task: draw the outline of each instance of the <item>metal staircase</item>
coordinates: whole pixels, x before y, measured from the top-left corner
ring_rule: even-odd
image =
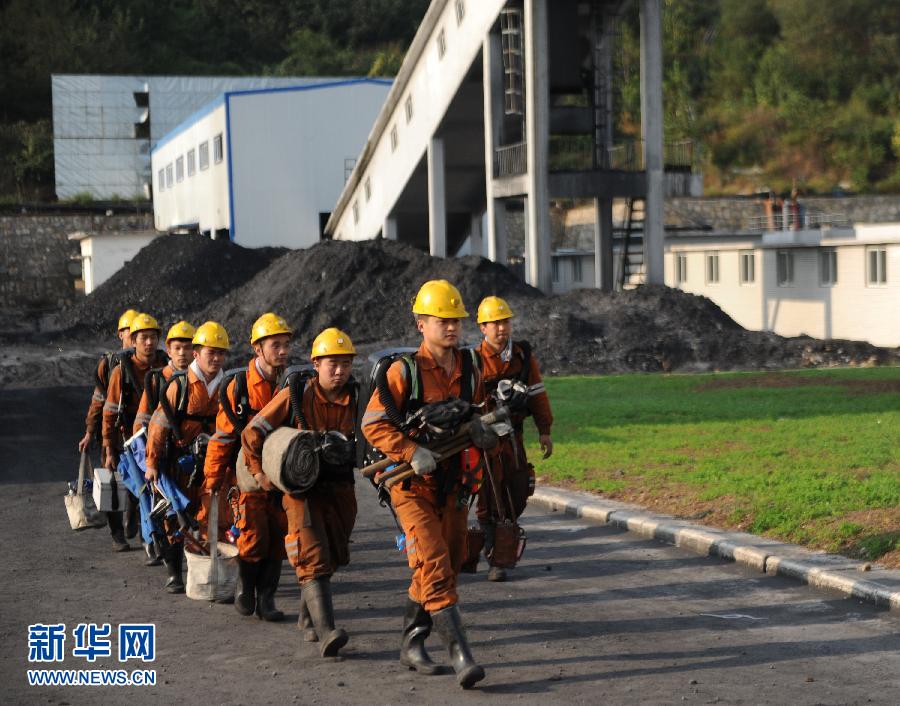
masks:
[[[628,198],[626,202],[624,221],[621,226],[613,229],[614,279],[616,292],[626,289],[631,289],[645,282],[643,234],[644,230],[644,198]]]

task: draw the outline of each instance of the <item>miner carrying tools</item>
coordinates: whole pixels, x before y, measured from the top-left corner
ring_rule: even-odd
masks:
[[[111,351],[104,354],[99,360],[95,373],[93,394],[85,420],[86,430],[78,445],[79,451],[83,453],[88,449],[93,438],[101,436],[103,408],[105,402],[111,369],[116,367],[122,350],[128,350],[131,345],[130,330],[131,320],[139,313],[133,309],[128,309],[118,319],[118,337],[122,343],[120,351]]]
[[[187,369],[193,359],[192,352],[192,339],[196,332],[196,328],[186,321],[182,320],[171,326],[167,333],[165,341],[165,348],[169,361],[164,367],[151,369],[144,379],[144,389],[133,424],[133,433],[138,433],[140,429],[148,426],[151,418],[159,403],[159,397],[166,383],[175,372],[183,371]]]
[[[320,332],[313,343],[311,355],[315,373],[288,375],[286,385],[243,431],[242,443],[248,467],[260,484],[266,487],[270,482],[264,471],[263,446],[273,432],[287,426],[313,433],[314,477],[307,478],[305,491],[284,493],[283,505],[287,518],[287,534],[283,544],[301,587],[301,610],[299,624],[307,641],[318,641],[322,657],[334,657],[348,640],[346,631],[335,629],[330,579],[338,567],[349,563],[349,541],[357,513],[354,485],[358,388],[350,373],[356,351],[349,336],[335,327]]]
[[[492,481],[483,485],[478,495],[477,516],[484,533],[484,550],[490,564],[488,579],[492,581],[506,581],[506,570],[494,561],[493,548],[497,518],[519,519],[534,489],[535,475],[533,466],[527,461],[523,439],[523,422],[529,416],[533,416],[544,460],[552,454],[551,428],[553,419],[549,401],[541,376],[538,363],[527,341],[512,341],[513,313],[505,299],[495,296],[488,296],[479,304],[477,320],[484,338],[476,349],[487,395],[510,408],[514,434],[506,437],[501,448],[500,462],[492,466]]]
[[[173,374],[160,397],[160,404],[151,419],[147,432],[146,463],[146,480],[155,483],[163,472],[172,480],[191,503],[191,510],[195,511],[203,478],[203,464],[208,438],[214,427],[221,383],[223,378],[222,368],[229,348],[229,337],[224,327],[214,321],[207,321],[198,328],[192,340],[194,358],[187,370]],[[190,521],[179,516],[167,518],[166,532],[168,543],[165,549],[164,559],[168,572],[166,591],[170,593],[184,593],[182,568],[185,536],[188,532]]]
[[[275,394],[277,382],[287,363],[293,332],[282,317],[270,312],[258,317],[251,329],[250,342],[255,354],[247,367],[228,371],[225,375],[224,392],[220,397],[220,407],[216,420],[216,431],[208,445],[204,473],[205,477],[201,512],[198,518],[202,528],[208,520],[210,503],[214,493],[220,502],[219,520],[231,512],[221,503],[226,499],[226,491],[235,483],[235,471],[241,447],[241,434],[257,413],[269,403]],[[240,533],[237,539],[239,554],[239,581],[235,602],[236,610],[243,615],[256,615],[265,621],[280,621],[285,616],[275,607],[274,600],[281,572],[286,524],[279,491],[242,475],[238,480],[238,490],[236,526]]]
[[[164,352],[158,349],[160,326],[154,317],[145,313],[139,313],[130,321],[130,341],[134,350],[123,351],[119,357],[119,363],[111,372],[103,408],[102,431],[105,467],[112,472],[116,471],[125,441],[131,434],[141,397],[143,393],[145,376],[151,368],[164,366],[167,362]],[[130,548],[125,537],[132,538],[138,533],[138,502],[131,493],[126,493],[126,506],[124,510],[124,527],[122,512],[108,512],[107,516],[115,551],[126,551]]]
[[[460,685],[467,688],[484,678],[484,670],[472,658],[457,604],[457,578],[467,551],[467,514],[470,495],[477,491],[475,479],[463,469],[459,454],[438,461],[419,436],[409,435],[407,416],[431,404],[456,398],[466,405],[484,402],[484,390],[481,377],[471,357],[458,349],[462,317],[468,316],[458,289],[446,280],[431,280],[422,285],[413,304],[416,325],[424,340],[413,356],[392,362],[384,377],[376,377],[376,387],[363,418],[363,432],[370,443],[391,460],[409,463],[415,475],[391,487],[390,500],[405,534],[405,547],[412,576],[404,621],[400,663],[425,674],[439,673],[440,669],[428,656],[424,643],[433,625],[447,648]]]

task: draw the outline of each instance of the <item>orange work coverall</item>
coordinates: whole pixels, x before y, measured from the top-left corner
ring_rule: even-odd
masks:
[[[294,568],[300,585],[321,577],[330,577],[339,567],[349,564],[349,541],[357,513],[352,465],[330,478],[325,471],[311,491],[301,496],[284,495],[282,501],[287,520],[287,535],[284,540],[287,557]],[[312,431],[339,431],[349,438],[355,429],[356,412],[353,397],[347,388],[335,402],[328,401],[315,378],[308,381],[302,399],[302,413]],[[242,443],[247,463],[253,473],[262,472],[262,447],[269,432],[291,422],[292,412],[289,389],[285,388],[279,392],[257,416],[261,423],[248,425],[242,436]]]
[[[391,501],[406,536],[406,550],[409,565],[413,571],[409,592],[409,597],[431,613],[456,604],[458,600],[456,587],[459,572],[466,555],[467,543],[467,505],[458,508],[457,497],[458,481],[443,503],[439,503],[439,479],[445,473],[451,472],[446,462],[441,462],[433,474],[413,477],[410,482],[395,484],[391,490]],[[417,444],[389,421],[376,389],[370,400],[362,421],[363,432],[372,445],[394,461],[408,462],[412,457]],[[421,373],[423,403],[439,402],[461,394],[462,352],[454,351],[455,363],[451,377],[439,366],[423,343],[415,354],[416,367]],[[387,371],[387,383],[396,406],[401,411],[410,382],[406,378],[406,367],[402,361],[395,361]],[[475,369],[472,389],[473,403],[478,404],[484,400],[484,390],[480,373]]]
[[[90,404],[86,415],[85,424],[85,431],[93,437],[97,435],[102,437],[102,420],[104,404],[106,400],[106,394],[110,375],[108,358],[105,354],[99,361],[97,367],[95,377],[95,383]],[[101,384],[105,381],[105,385]]]
[[[240,532],[237,542],[240,557],[243,561],[256,562],[268,558],[280,560],[284,558],[283,540],[286,529],[286,522],[279,498],[280,492],[259,490],[249,492],[241,491],[238,499],[239,515],[236,525]],[[198,519],[204,527],[208,520],[210,498],[213,490],[219,489],[219,505],[220,531],[226,531],[231,523],[223,525],[223,518],[231,515],[226,503],[227,490],[235,481],[235,465],[240,448],[240,434],[220,406],[216,420],[216,432],[209,442],[204,470],[205,479],[202,506]],[[247,393],[251,409],[247,418],[251,420],[272,400],[276,386],[264,378],[258,369],[255,358],[249,362],[247,373]],[[229,383],[225,393],[233,409],[235,404],[234,395],[234,381]]]
[[[199,378],[192,367],[186,372],[188,384],[187,389],[188,399],[185,414],[200,419],[183,419],[179,424],[181,440],[176,446],[174,439],[170,445],[173,429],[161,405],[153,414],[147,431],[146,462],[147,469],[172,475],[185,495],[191,500],[192,510],[196,509],[200,488],[188,486],[189,476],[178,471],[176,464],[178,455],[189,452],[189,447],[201,433],[210,433],[218,410],[219,391],[217,387],[210,397],[205,381]],[[166,390],[166,397],[172,410],[177,410],[177,403],[179,386],[171,383]],[[166,529],[170,542],[174,541],[174,529]]]
[[[142,427],[148,426],[155,408],[152,404],[145,388],[142,394],[140,400],[132,429],[133,434],[138,433]],[[167,364],[161,371],[164,381],[168,381],[175,371],[171,364]],[[146,381],[146,373],[145,375],[145,383]]]
[[[517,519],[524,511],[527,501],[534,489],[534,467],[527,462],[523,434],[523,423],[528,414],[518,413],[513,415],[514,438],[502,438],[499,462],[491,465],[491,472],[503,500],[503,507]],[[509,361],[503,361],[502,351],[495,350],[483,339],[476,350],[480,357],[485,389],[490,395],[501,379],[520,378],[524,363],[524,353],[520,345],[515,342]],[[523,380],[530,386],[538,386],[528,398],[527,407],[540,435],[550,435],[553,419],[548,396],[544,388],[538,362],[531,353],[528,373]],[[492,485],[486,477],[478,496],[477,515],[479,521],[486,522],[499,517]],[[508,508],[510,496],[514,507]]]
[[[122,452],[125,436],[133,427],[142,395],[145,375],[153,367],[158,367],[167,364],[167,359],[163,351],[157,351],[154,360],[149,364],[145,364],[133,356],[112,370],[103,408],[102,431],[103,445],[107,454],[114,452],[116,460]],[[134,381],[133,389],[123,390],[122,365],[131,365]],[[123,423],[122,429],[117,428],[116,422],[121,408]]]

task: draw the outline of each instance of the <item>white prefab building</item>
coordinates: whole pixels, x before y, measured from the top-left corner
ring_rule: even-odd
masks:
[[[155,227],[161,231],[193,230],[219,237],[226,235],[243,246],[269,246],[306,247],[317,242],[393,82],[381,79],[353,79],[293,87],[226,92],[184,121],[156,144],[151,152]]]
[[[69,235],[68,239],[79,242],[84,294],[90,294],[154,239],[161,234],[151,230],[136,230],[134,231],[110,231],[76,232]]]
[[[900,223],[887,224],[858,224],[852,227],[778,231],[763,233],[667,236],[665,251],[665,279],[667,285],[708,297],[745,328],[771,331],[786,336],[809,335],[816,338],[862,340],[881,346],[900,347]]]
[[[150,149],[152,144],[168,133],[193,113],[222,93],[229,91],[308,85],[336,80],[322,77],[128,76],[55,74],[51,76],[56,194],[60,200],[86,193],[96,199],[124,198],[141,200],[150,198]]]

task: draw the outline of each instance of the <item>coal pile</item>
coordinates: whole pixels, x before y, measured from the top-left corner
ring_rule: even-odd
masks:
[[[305,351],[318,331],[334,325],[348,332],[357,345],[416,342],[417,336],[410,311],[413,298],[421,284],[431,279],[446,279],[459,286],[473,323],[478,302],[490,293],[520,301],[544,298],[540,292],[524,283],[505,267],[479,257],[434,258],[410,246],[388,240],[362,241],[325,241],[305,250],[294,251],[277,260],[250,281],[227,296],[211,303],[197,318],[217,320],[224,324],[232,339],[242,341],[248,336],[251,324],[260,314],[271,310],[286,318],[295,329],[299,346]],[[475,325],[470,323],[469,337],[474,337]]]
[[[740,326],[709,299],[667,287],[650,285],[618,293],[605,293],[592,289],[575,290],[566,295],[512,304],[518,315],[514,337],[528,338],[535,346],[545,369],[561,373],[608,373],[638,371],[649,372],[775,369],[837,365],[884,364],[897,361],[897,353],[861,342],[841,341],[823,341],[806,337],[786,338],[772,333],[749,331]]]
[[[245,345],[251,324],[261,313],[272,310],[285,317],[296,330],[297,356],[304,357],[316,333],[331,325],[346,330],[364,353],[395,345],[419,345],[410,310],[416,291],[426,280],[444,278],[459,286],[470,316],[463,324],[463,341],[476,344],[481,339],[474,316],[480,299],[492,293],[507,298],[516,313],[514,337],[530,340],[546,372],[562,373],[656,372],[782,368],[897,362],[897,353],[858,342],[816,340],[804,337],[788,339],[771,333],[746,331],[709,299],[662,286],[646,286],[614,294],[586,288],[560,296],[547,296],[520,281],[509,269],[480,257],[439,259],[394,241],[326,241],[306,250],[290,252],[225,297],[211,302],[195,319],[222,321],[235,342]]]
[[[182,318],[190,318],[199,310],[245,283],[288,250],[281,248],[245,249],[226,240],[214,240],[198,235],[171,235],[157,238],[139,252],[134,258],[83,300],[65,311],[61,319],[71,324],[73,333],[102,333],[107,336],[124,310],[132,308],[153,314],[164,326]]]

